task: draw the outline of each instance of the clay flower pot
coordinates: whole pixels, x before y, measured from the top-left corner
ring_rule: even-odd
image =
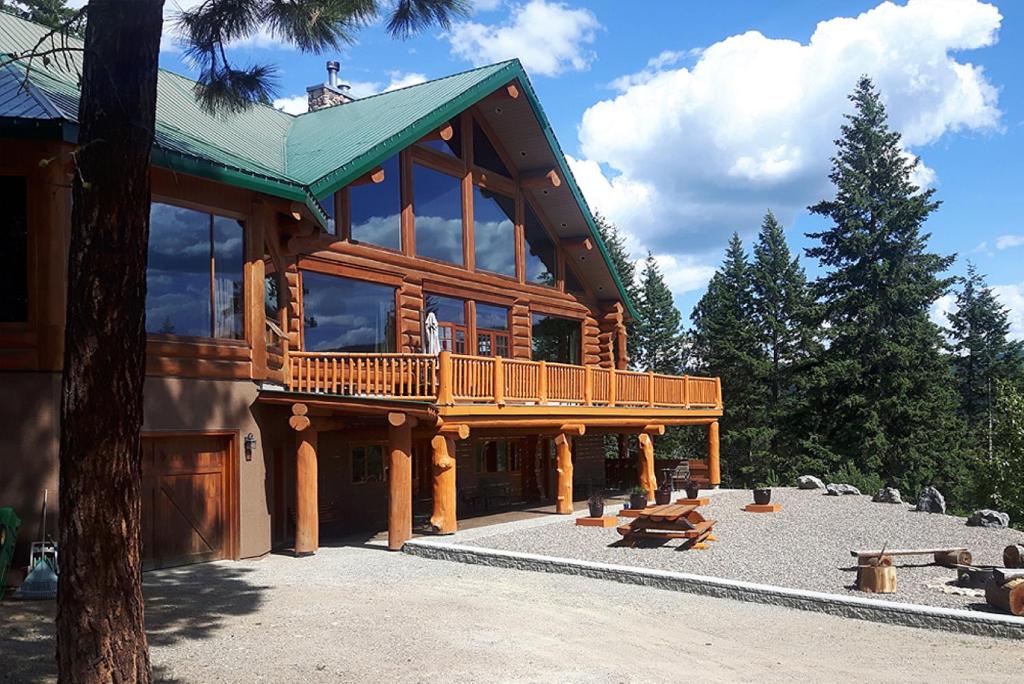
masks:
[[[601,499],[592,499],[588,500],[589,515],[594,518],[603,517],[605,504],[603,498]]]
[[[756,488],[752,490],[754,503],[758,505],[766,505],[770,503],[771,499],[771,488]]]
[[[685,487],[686,496],[691,499],[695,499],[699,497],[699,487],[696,483],[688,482]]]
[[[672,490],[665,488],[660,488],[655,491],[655,503],[658,505],[668,505],[671,501]]]
[[[646,508],[648,500],[646,493],[630,493],[630,509],[638,510]]]

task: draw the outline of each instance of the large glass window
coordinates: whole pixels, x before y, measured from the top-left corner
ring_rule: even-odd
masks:
[[[461,126],[459,117],[455,117],[449,122],[452,128],[453,134],[450,140],[445,141],[439,138],[421,143],[422,145],[443,153],[460,159],[462,155],[461,140]]]
[[[427,294],[425,298],[425,308],[427,313],[434,313],[439,325],[439,340],[441,349],[459,354],[466,354],[466,341],[468,337],[465,314],[465,300],[431,294]]]
[[[332,193],[317,199],[327,216],[327,224],[328,232],[332,234],[336,232],[336,197],[334,193]]]
[[[476,265],[477,269],[515,277],[515,203],[514,199],[474,186],[474,244]]]
[[[400,171],[399,159],[396,155],[383,162],[384,180],[380,183],[368,183],[349,187],[349,193],[351,228],[351,240],[362,242],[396,250],[401,249],[401,214]]]
[[[396,342],[395,289],[389,286],[306,271],[302,271],[305,348],[310,351],[363,352],[394,352]]]
[[[555,245],[539,219],[527,203],[525,208],[524,227],[524,234],[526,246],[525,255],[525,281],[554,287],[556,283],[556,267],[557,261]]]
[[[495,147],[478,123],[474,119],[473,128],[473,163],[477,166],[511,178],[511,174],[498,153]]]
[[[28,322],[28,264],[27,181],[25,177],[15,176],[0,176],[0,250],[0,322]]]
[[[550,362],[579,364],[581,351],[581,323],[576,320],[543,314],[532,314],[532,360],[542,360]]]
[[[462,221],[461,180],[419,164],[413,164],[413,179],[414,207],[417,255],[461,265],[464,265]]]
[[[192,210],[154,202],[151,208],[146,307],[147,332],[191,336],[239,339],[244,338],[243,231],[239,221]]]
[[[505,307],[476,303],[477,353],[481,356],[494,356],[509,357],[509,309]]]

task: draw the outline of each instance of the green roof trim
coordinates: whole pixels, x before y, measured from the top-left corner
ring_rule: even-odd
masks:
[[[297,116],[260,104],[236,114],[212,115],[202,109],[194,97],[194,81],[164,69],[159,70],[153,165],[302,203],[321,226],[327,227],[327,215],[317,198],[333,193],[476,103],[501,86],[516,80],[520,83],[567,184],[606,265],[629,316],[639,317],[619,276],[587,204],[522,65],[516,59],[474,69]],[[81,53],[71,53],[72,69],[61,68],[65,60],[54,60],[47,64],[34,63],[31,74],[31,100],[11,87],[24,72],[20,64],[7,67],[0,82],[0,128],[20,133],[21,137],[61,135],[72,142],[77,139],[79,88],[77,74],[81,69]],[[50,29],[0,11],[0,55],[31,50]],[[83,45],[79,39],[70,39],[71,45]]]

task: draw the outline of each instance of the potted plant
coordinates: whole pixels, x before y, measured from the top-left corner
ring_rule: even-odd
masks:
[[[754,485],[752,490],[754,503],[758,505],[766,505],[770,503],[771,499],[771,489],[767,484],[759,483]]]
[[[687,498],[691,499],[695,499],[699,497],[699,491],[700,493],[699,485],[694,481],[688,478],[684,484],[684,488],[686,493]]]
[[[671,480],[664,480],[660,487],[655,490],[655,503],[658,505],[665,505],[670,504],[673,490]]]
[[[646,508],[648,500],[647,490],[639,486],[635,486],[630,493],[629,505],[630,509],[639,510]]]
[[[603,517],[604,513],[605,501],[603,493],[600,489],[595,489],[591,488],[588,498],[589,516],[595,518]]]

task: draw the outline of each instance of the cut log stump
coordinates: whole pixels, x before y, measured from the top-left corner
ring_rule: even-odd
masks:
[[[1004,548],[1003,557],[1003,565],[1007,568],[1024,568],[1024,545],[1018,544],[1012,544]]]
[[[952,551],[938,552],[934,554],[934,563],[946,567],[955,568],[959,565],[971,565],[973,560],[972,555],[969,551],[965,550],[950,550]]]
[[[896,571],[891,562],[891,557],[888,565],[863,565],[858,567],[857,582],[857,588],[861,591],[873,593],[895,593],[897,588]]]
[[[993,583],[986,586],[986,600],[991,605],[1016,616],[1024,616],[1024,578],[1016,578],[1001,584]]]

